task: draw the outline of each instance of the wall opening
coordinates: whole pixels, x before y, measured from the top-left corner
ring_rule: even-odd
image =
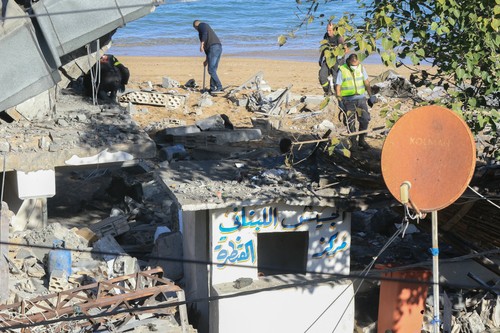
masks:
[[[258,269],[259,275],[265,276],[283,274],[306,274],[307,258],[309,239],[309,232],[278,232],[276,233],[257,233],[257,247]]]

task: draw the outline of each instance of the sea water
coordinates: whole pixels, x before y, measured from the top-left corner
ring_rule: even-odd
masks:
[[[113,43],[110,52],[116,55],[145,56],[200,56],[198,35],[192,24],[196,19],[209,24],[221,39],[224,55],[246,57],[304,61],[318,61],[320,41],[326,30],[325,20],[334,15],[337,19],[346,14],[355,14],[361,23],[364,11],[355,0],[337,0],[326,3],[319,1],[320,5],[317,12],[325,15],[323,19],[318,19],[295,30],[304,18],[309,3],[303,1],[299,5],[296,0],[195,0],[171,1],[167,0],[152,13],[119,29],[113,37]],[[286,35],[294,31],[295,38],[289,38],[286,44],[280,47],[277,40],[280,35]]]

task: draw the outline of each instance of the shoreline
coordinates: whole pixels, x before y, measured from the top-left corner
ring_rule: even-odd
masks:
[[[278,60],[267,58],[245,57],[223,54],[219,65],[218,74],[224,87],[238,87],[253,77],[259,72],[264,72],[263,78],[274,90],[287,87],[291,85],[293,94],[324,95],[318,80],[319,67],[317,61]],[[131,76],[129,82],[140,85],[148,81],[152,83],[161,85],[164,77],[168,77],[177,81],[182,85],[192,78],[201,87],[204,74],[207,86],[209,81],[208,73],[204,72],[203,62],[205,58],[203,54],[182,57],[170,56],[124,56],[113,53],[111,48],[109,53],[116,55],[120,62],[130,69]],[[390,69],[382,64],[374,64],[364,63],[370,80]],[[411,73],[409,69],[402,67],[393,70],[407,79]]]
[[[287,61],[308,62],[317,63],[319,59],[319,49],[296,49],[283,47],[278,49],[257,49],[241,50],[243,49],[223,45],[223,50],[222,57],[231,58],[249,58],[254,59]],[[176,57],[180,58],[187,57],[198,57],[203,56],[198,49],[198,45],[189,45],[183,44],[181,45],[170,45],[154,46],[150,45],[144,46],[128,46],[112,45],[108,52],[120,57],[126,56],[129,57]],[[375,53],[363,60],[363,64],[382,64],[381,57]]]

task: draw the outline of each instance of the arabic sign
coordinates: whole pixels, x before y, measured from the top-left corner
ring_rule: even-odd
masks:
[[[308,232],[307,265],[306,270],[315,272],[349,274],[350,224],[350,215],[342,213],[333,208],[290,206],[277,204],[272,206],[234,207],[226,209],[214,210],[210,212],[211,234],[211,259],[214,264],[212,268],[212,284],[233,281],[242,277],[258,278],[258,256],[272,256],[274,253],[258,253],[258,233],[303,232]]]

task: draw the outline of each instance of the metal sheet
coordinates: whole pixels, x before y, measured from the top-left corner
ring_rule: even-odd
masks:
[[[38,40],[34,27],[30,19],[18,5],[13,0],[6,3],[6,18],[0,25],[0,58],[2,62],[0,66],[0,111],[10,108],[55,86],[60,79],[60,75],[56,68],[60,65],[58,58],[54,58],[48,50],[47,45]]]
[[[385,183],[393,196],[400,202],[400,186],[405,181],[411,182],[410,199],[421,212],[429,212],[442,209],[453,203],[464,192],[472,177],[476,161],[476,152],[474,139],[468,126],[457,114],[450,110],[439,106],[425,106],[410,111],[398,120],[389,133],[382,149],[382,172]]]
[[[55,51],[60,57],[73,51],[107,34],[131,21],[138,19],[154,11],[156,5],[163,2],[152,0],[122,0],[110,1],[90,0],[86,1],[76,0],[45,0],[34,3],[32,7],[44,36]]]

